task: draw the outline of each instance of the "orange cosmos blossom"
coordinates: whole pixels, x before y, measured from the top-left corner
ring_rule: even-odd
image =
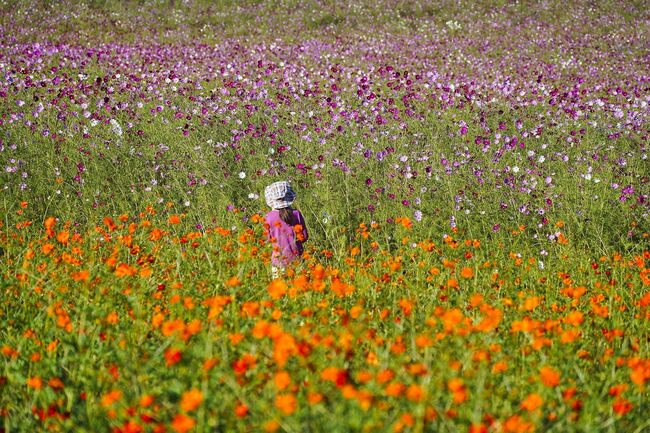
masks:
[[[443,324],[444,331],[448,333],[453,332],[457,325],[461,323],[465,317],[459,308],[454,308],[447,311],[442,314],[440,318]]]
[[[347,383],[348,375],[347,371],[331,366],[327,367],[321,372],[320,377],[322,380],[327,381],[334,383],[337,387],[341,387]]]
[[[57,241],[62,244],[64,244],[64,245],[68,243],[70,237],[69,232],[65,231],[62,231],[57,234]]]
[[[425,393],[424,389],[420,386],[416,384],[412,384],[407,388],[406,392],[406,396],[408,400],[415,402],[421,401],[425,398]]]
[[[296,397],[292,394],[280,394],[276,396],[274,405],[285,415],[290,415],[296,411],[298,404]]]
[[[481,423],[482,424],[471,424],[469,428],[468,433],[488,433],[488,429],[485,425]]]
[[[121,399],[122,395],[121,391],[117,390],[112,390],[102,396],[101,401],[102,406],[107,407],[111,406],[113,404]]]
[[[194,389],[185,392],[182,396],[180,404],[181,409],[186,412],[189,412],[197,409],[200,405],[203,400],[203,395],[200,390]]]
[[[272,299],[278,299],[284,296],[288,292],[288,287],[284,280],[279,279],[272,280],[267,289],[269,294]]]
[[[210,371],[213,367],[219,363],[219,359],[217,358],[207,358],[203,363],[202,369],[206,372]]]
[[[208,319],[214,319],[218,317],[222,312],[224,307],[232,302],[233,297],[229,295],[219,295],[206,299],[201,305],[209,307],[208,314]]]
[[[388,382],[393,379],[394,375],[393,371],[389,369],[385,369],[377,373],[376,381],[381,384]]]
[[[88,281],[90,276],[90,272],[87,270],[79,270],[81,271],[74,272],[70,274],[70,275],[73,280],[78,282],[83,281]]]
[[[291,356],[298,354],[298,347],[296,343],[295,338],[291,335],[287,333],[283,333],[275,339],[274,338],[273,358],[277,365],[282,368],[286,363]]]
[[[241,355],[243,356],[232,363],[232,368],[235,374],[239,376],[244,374],[250,369],[255,367],[256,363],[256,358],[254,355],[246,353],[248,354]]]
[[[452,392],[454,402],[459,404],[467,400],[468,396],[467,397],[467,392],[463,381],[459,378],[452,378],[447,382],[447,386],[448,390]]]
[[[4,345],[0,351],[4,356],[13,357],[11,358],[16,358],[19,356],[19,352],[7,345]]]
[[[354,291],[354,286],[347,284],[343,282],[338,278],[334,278],[331,284],[331,290],[339,297],[343,297],[350,294]]]
[[[244,418],[248,413],[249,409],[247,405],[241,402],[239,402],[236,406],[234,410],[236,417],[240,418]]]
[[[543,384],[548,387],[554,387],[560,384],[560,373],[556,370],[549,366],[545,366],[540,369],[540,379]]]
[[[44,227],[48,236],[48,237],[52,237],[54,234],[53,229],[56,223],[56,218],[54,217],[49,217],[45,219],[44,223]]]
[[[508,433],[532,433],[534,430],[534,425],[524,420],[518,415],[513,415],[504,422],[503,427],[503,432]]]
[[[408,317],[411,313],[414,305],[413,302],[407,299],[404,298],[399,301],[399,305],[402,310],[403,315]]]
[[[64,388],[64,384],[62,380],[58,377],[54,377],[49,380],[48,379],[48,384],[52,389],[56,390],[60,390]]]
[[[398,224],[402,225],[404,228],[409,229],[411,228],[413,224],[411,220],[407,217],[397,217],[399,218],[395,218],[395,222]]]
[[[237,276],[236,275],[231,277],[225,282],[225,286],[230,287],[236,287],[241,285],[241,282]]]
[[[154,401],[154,397],[150,395],[146,394],[141,397],[139,401],[139,405],[144,408],[149,407]]]
[[[165,351],[164,357],[166,361],[166,365],[169,367],[174,365],[180,361],[182,357],[182,352],[179,350],[174,348],[170,348]]]
[[[614,402],[612,405],[612,410],[613,408],[614,412],[620,416],[622,416],[632,410],[633,406],[631,402],[622,397],[618,397]]]
[[[42,388],[42,380],[39,376],[35,376],[27,379],[27,386],[34,389],[39,390]]]
[[[467,267],[463,267],[460,274],[462,278],[469,279],[473,277],[474,275],[474,270],[471,268]]]
[[[384,390],[387,396],[393,397],[397,397],[402,394],[406,386],[399,382],[393,382],[389,384],[388,384]]]
[[[275,374],[274,379],[274,383],[276,387],[280,390],[283,390],[288,387],[291,383],[291,378],[289,374],[285,371],[280,371]]]
[[[522,409],[528,410],[529,411],[533,411],[542,406],[543,400],[541,396],[535,393],[531,393],[524,399],[520,405]]]
[[[307,401],[312,405],[313,405],[317,404],[323,400],[323,395],[319,393],[315,392],[309,392],[307,395]]]
[[[137,272],[137,268],[136,268],[124,263],[119,263],[121,264],[118,264],[114,272],[114,273],[116,277],[126,277],[135,275]]]
[[[185,433],[193,429],[196,423],[194,419],[182,413],[175,416],[172,421],[172,427],[176,433]]]
[[[609,395],[612,396],[619,396],[628,388],[627,384],[620,384],[612,386],[611,386],[609,390]]]

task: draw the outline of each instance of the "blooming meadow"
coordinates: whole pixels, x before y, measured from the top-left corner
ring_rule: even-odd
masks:
[[[320,2],[283,0],[228,2],[147,0],[136,2],[0,2],[0,288],[0,432],[66,431],[87,432],[321,431],[326,432],[647,432],[650,365],[650,167],[648,149],[650,86],[648,39],[650,18],[640,2],[547,2],[535,5],[492,2],[424,3],[392,1]],[[270,278],[271,247],[265,237],[263,187],[277,180],[291,180],[311,235],[302,262],[278,280]]]

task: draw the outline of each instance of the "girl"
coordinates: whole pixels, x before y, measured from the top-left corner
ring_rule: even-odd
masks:
[[[289,263],[299,260],[303,252],[303,243],[308,240],[308,233],[303,216],[298,210],[291,207],[296,196],[289,183],[285,181],[280,181],[267,186],[265,190],[265,197],[267,205],[273,209],[265,217],[268,228],[268,238],[273,243],[272,264],[272,275],[274,279],[279,277]]]

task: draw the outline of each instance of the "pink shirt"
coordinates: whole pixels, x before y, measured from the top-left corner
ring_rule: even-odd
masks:
[[[294,224],[290,225],[281,220],[280,215],[278,210],[271,210],[265,217],[266,222],[269,226],[268,231],[268,238],[273,243],[272,266],[284,267],[289,263],[299,258],[303,252],[303,248],[302,244],[308,240],[308,233],[303,216],[299,211],[294,209],[293,214]],[[303,228],[296,233],[296,228],[299,225]]]

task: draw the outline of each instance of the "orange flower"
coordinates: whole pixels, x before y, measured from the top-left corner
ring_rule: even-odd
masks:
[[[291,415],[297,408],[297,400],[293,394],[281,394],[276,396],[275,401],[275,405],[280,411],[286,415]]]
[[[290,357],[298,353],[295,338],[289,334],[283,333],[274,340],[273,358],[279,367],[284,367],[284,366],[289,358]]]
[[[407,299],[402,299],[399,301],[399,305],[403,312],[404,316],[408,316],[411,314],[413,307],[413,302]]]
[[[461,378],[451,378],[447,383],[448,390],[452,392],[454,402],[459,404],[467,400],[467,394],[466,389],[463,382]]]
[[[103,220],[103,221],[107,228],[109,232],[110,232],[114,231],[117,227],[117,226],[113,220],[113,219],[109,217],[105,217]]]
[[[148,407],[152,404],[154,400],[153,396],[149,395],[144,395],[140,398],[139,403],[139,405],[144,408]]]
[[[202,367],[205,372],[209,371],[220,361],[216,358],[208,358],[203,362],[203,366]]]
[[[408,400],[413,401],[415,402],[420,401],[424,398],[424,389],[420,386],[416,384],[411,384],[408,388],[406,392],[406,396]]]
[[[402,383],[398,382],[395,382],[388,384],[385,389],[386,396],[387,395],[391,397],[397,397],[403,392],[405,387]]]
[[[533,411],[538,408],[543,404],[543,399],[539,395],[535,393],[531,393],[523,400],[521,404],[521,408],[529,411]]]
[[[164,356],[166,360],[166,364],[168,367],[174,365],[180,361],[182,357],[182,352],[179,350],[174,348],[170,348],[165,351],[165,352]]]
[[[102,396],[101,401],[102,406],[107,407],[111,406],[112,405],[120,399],[122,395],[121,391],[117,390],[113,390]]]
[[[503,431],[507,433],[528,433],[534,431],[534,427],[532,424],[525,421],[518,415],[513,415],[505,421],[503,427]]]
[[[54,235],[52,231],[56,223],[56,218],[52,217],[48,217],[44,222],[44,226],[47,232],[48,232],[48,236]]]
[[[70,235],[69,234],[67,231],[62,231],[57,234],[57,241],[61,243],[62,244],[67,244],[69,240]]]
[[[528,311],[532,311],[533,310],[540,304],[540,300],[538,296],[534,296],[527,298],[522,306],[524,310]]]
[[[344,385],[347,381],[348,376],[346,371],[335,367],[327,367],[321,372],[320,376],[322,380],[331,382],[335,384],[340,387],[340,386]]]
[[[348,295],[354,291],[354,287],[343,282],[338,278],[334,278],[331,285],[331,289],[338,297],[342,297]]]
[[[443,324],[443,327],[446,332],[452,332],[458,323],[459,324],[464,318],[463,314],[460,309],[454,307],[453,309],[446,311],[440,318]]]
[[[263,428],[266,433],[273,433],[277,431],[280,427],[280,423],[276,420],[269,420],[264,423]]]
[[[190,389],[192,390],[187,391],[183,394],[181,399],[180,406],[185,412],[189,412],[197,409],[200,405],[203,399],[203,396],[200,390],[194,389]]]
[[[390,369],[386,369],[377,373],[377,379],[376,379],[378,383],[384,383],[388,382],[393,379],[394,375],[394,374]]]
[[[178,433],[185,433],[193,429],[196,423],[194,419],[185,415],[181,413],[175,416],[172,421],[172,428]]]
[[[48,385],[53,389],[56,390],[60,390],[64,388],[64,384],[62,380],[58,377],[53,377],[48,381]]]
[[[242,375],[246,373],[250,369],[255,367],[256,361],[255,356],[251,354],[244,354],[242,357],[233,362],[232,366],[233,370],[236,375]]]
[[[574,326],[579,326],[584,320],[584,316],[582,312],[578,311],[574,311],[570,313],[569,313],[565,319],[564,318],[564,322]]]
[[[249,409],[247,405],[241,402],[239,402],[236,406],[234,411],[236,416],[239,418],[241,418],[245,417],[248,413]]]
[[[237,276],[232,276],[226,281],[225,285],[228,287],[236,287],[242,284],[241,283],[241,282]]]
[[[4,345],[0,351],[3,355],[14,358],[18,358],[19,352],[9,346],[5,345]]]
[[[618,396],[627,389],[627,384],[620,384],[612,386],[611,386],[609,390],[609,395],[612,396]]]
[[[283,390],[288,387],[291,383],[291,378],[289,374],[285,371],[280,371],[275,374],[274,379],[275,386],[280,390]]]
[[[70,274],[73,280],[76,281],[88,281],[90,274],[91,273],[87,270],[79,270],[81,271],[74,272]]]
[[[168,223],[171,225],[179,224],[181,221],[180,217],[178,215],[174,214],[172,215],[170,215],[168,219]]]
[[[472,278],[474,276],[474,272],[472,268],[467,267],[463,267],[461,271],[461,277],[468,279]]]
[[[120,263],[116,268],[114,273],[116,277],[124,277],[136,275],[137,269],[124,263]]]
[[[315,392],[309,392],[307,396],[307,398],[308,402],[312,405],[316,404],[322,401],[323,399],[323,395],[319,393]]]
[[[27,386],[34,389],[40,390],[42,387],[42,379],[38,376],[33,376],[35,377],[28,378],[27,381]]]
[[[472,424],[469,429],[468,433],[488,433],[488,431],[487,427],[483,424]]]
[[[540,369],[540,379],[545,386],[549,387],[553,387],[557,386],[560,382],[560,373],[556,370],[549,366],[545,366]]]
[[[267,290],[272,299],[278,299],[285,295],[288,289],[287,284],[281,279],[274,279],[269,285]]]
[[[632,410],[633,406],[630,402],[622,397],[618,397],[614,402],[612,406],[614,412],[621,416],[625,415],[627,413]]]

